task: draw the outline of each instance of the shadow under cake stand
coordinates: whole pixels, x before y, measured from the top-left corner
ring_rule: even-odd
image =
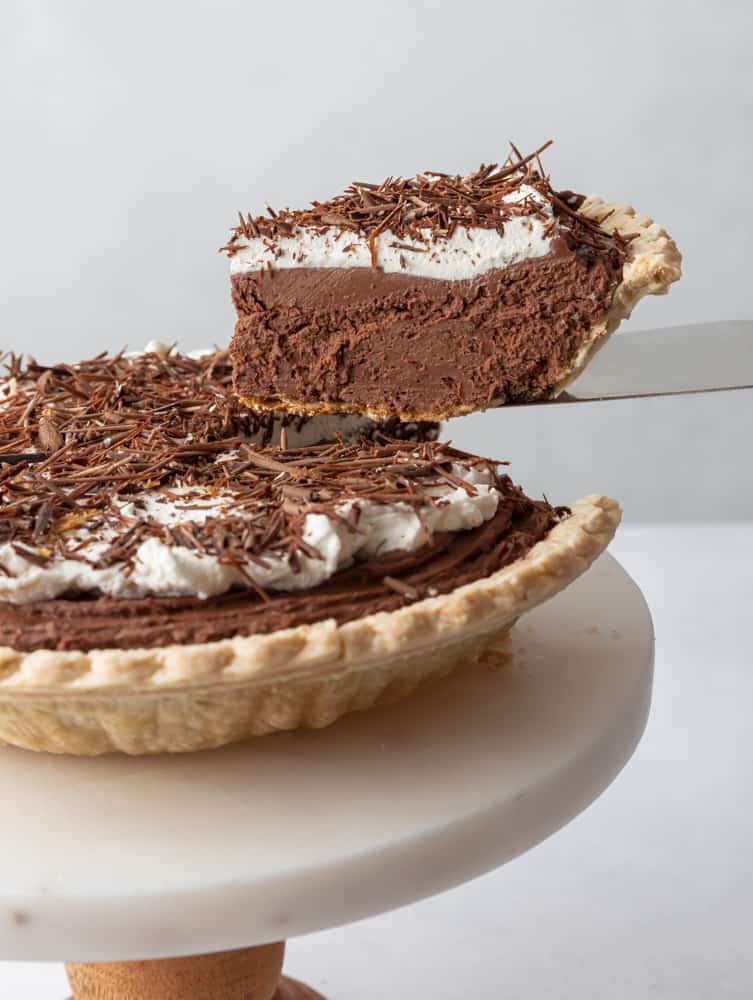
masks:
[[[486,663],[425,686],[404,702],[349,717],[322,731],[279,734],[214,752],[168,757],[79,759],[0,750],[0,799],[4,804],[0,838],[0,959],[65,961],[77,1000],[312,1000],[320,994],[280,975],[285,939],[384,912],[460,884],[519,855],[567,823],[606,788],[629,759],[643,732],[650,702],[654,630],[640,590],[613,558],[604,555],[584,578],[519,622],[508,641],[490,650]]]

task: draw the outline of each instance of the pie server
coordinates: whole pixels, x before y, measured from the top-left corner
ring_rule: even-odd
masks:
[[[693,394],[753,388],[753,321],[731,321],[688,325],[616,335],[597,353],[584,372],[556,398],[539,402],[550,404]]]

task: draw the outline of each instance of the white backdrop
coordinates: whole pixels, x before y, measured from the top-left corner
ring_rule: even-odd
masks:
[[[264,203],[297,205],[335,192],[352,179],[374,179],[429,168],[463,171],[505,155],[508,138],[527,149],[552,136],[557,142],[545,160],[556,184],[631,202],[670,229],[686,255],[685,279],[668,298],[645,303],[631,324],[637,327],[752,316],[747,290],[753,257],[750,210],[753,7],[747,0],[606,3],[602,0],[450,3],[266,2],[5,2],[0,18],[0,346],[68,360],[157,337],[190,347],[227,342],[233,328],[225,261],[215,253],[238,209],[261,210]],[[753,397],[745,395],[480,415],[452,425],[449,434],[462,446],[513,460],[512,472],[529,487],[564,502],[589,489],[622,497],[629,518],[749,517],[753,508],[753,475],[749,460]]]

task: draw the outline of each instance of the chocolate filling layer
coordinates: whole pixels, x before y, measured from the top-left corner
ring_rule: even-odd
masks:
[[[235,386],[241,396],[313,404],[326,403],[393,414],[448,415],[468,407],[481,408],[497,401],[524,402],[545,396],[571,367],[591,328],[605,316],[621,277],[621,257],[582,245],[574,250],[559,238],[551,255],[489,272],[473,280],[452,281],[423,278],[365,268],[333,269],[293,268],[232,276],[232,294],[238,317],[231,349]]]
[[[467,532],[438,534],[420,551],[408,554],[399,552],[349,568],[333,577],[327,584],[310,591],[271,594],[265,601],[252,591],[234,592],[207,600],[192,598],[150,598],[127,600],[98,597],[60,599],[23,605],[0,603],[0,645],[27,652],[42,649],[85,651],[98,648],[144,648],[215,641],[235,636],[249,636],[333,618],[340,624],[380,611],[392,611],[412,601],[447,592],[488,575],[520,558],[556,524],[564,511],[519,495],[501,498],[497,514],[480,528]]]

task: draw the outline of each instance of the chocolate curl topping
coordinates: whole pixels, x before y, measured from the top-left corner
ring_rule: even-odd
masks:
[[[456,481],[452,465],[492,464],[437,442],[414,442],[376,433],[373,439],[290,449],[286,431],[280,448],[249,445],[251,435],[272,433],[273,414],[257,414],[240,405],[232,391],[230,366],[225,351],[196,360],[174,352],[165,358],[151,352],[134,358],[101,356],[78,364],[47,367],[9,355],[0,359],[8,371],[7,394],[0,402],[0,540],[41,565],[56,557],[86,559],[97,566],[130,561],[146,537],[155,536],[166,544],[212,555],[228,563],[243,564],[273,550],[294,559],[312,553],[301,536],[307,511],[340,518],[336,508],[349,499],[363,497],[380,504],[404,503],[416,508],[436,504],[432,488]],[[207,500],[220,496],[229,501],[200,524],[189,520],[171,527],[145,517],[125,518],[117,501],[138,500],[144,490],[158,491],[184,510],[206,508]],[[88,551],[104,528],[117,534],[105,554]],[[492,467],[500,489],[513,489]],[[70,534],[85,526],[88,538]],[[304,422],[304,418],[289,418],[290,427]]]
[[[617,234],[608,234],[595,222],[580,215],[569,200],[558,196],[541,164],[541,154],[553,143],[549,140],[524,157],[512,143],[510,155],[502,164],[482,164],[476,172],[464,177],[430,170],[409,179],[389,177],[380,184],[353,182],[343,193],[323,202],[314,201],[310,208],[295,210],[287,208],[253,218],[239,214],[240,224],[232,229],[230,240],[220,250],[232,256],[242,248],[245,240],[258,235],[272,241],[290,236],[296,227],[322,232],[332,226],[344,233],[356,233],[368,241],[372,267],[378,266],[374,239],[387,229],[399,239],[426,243],[449,238],[458,226],[497,230],[501,235],[506,221],[519,216],[540,216],[543,220],[542,202],[550,205],[566,237],[576,245],[604,252],[624,255],[625,241]],[[531,187],[538,196],[509,201],[523,186]]]

